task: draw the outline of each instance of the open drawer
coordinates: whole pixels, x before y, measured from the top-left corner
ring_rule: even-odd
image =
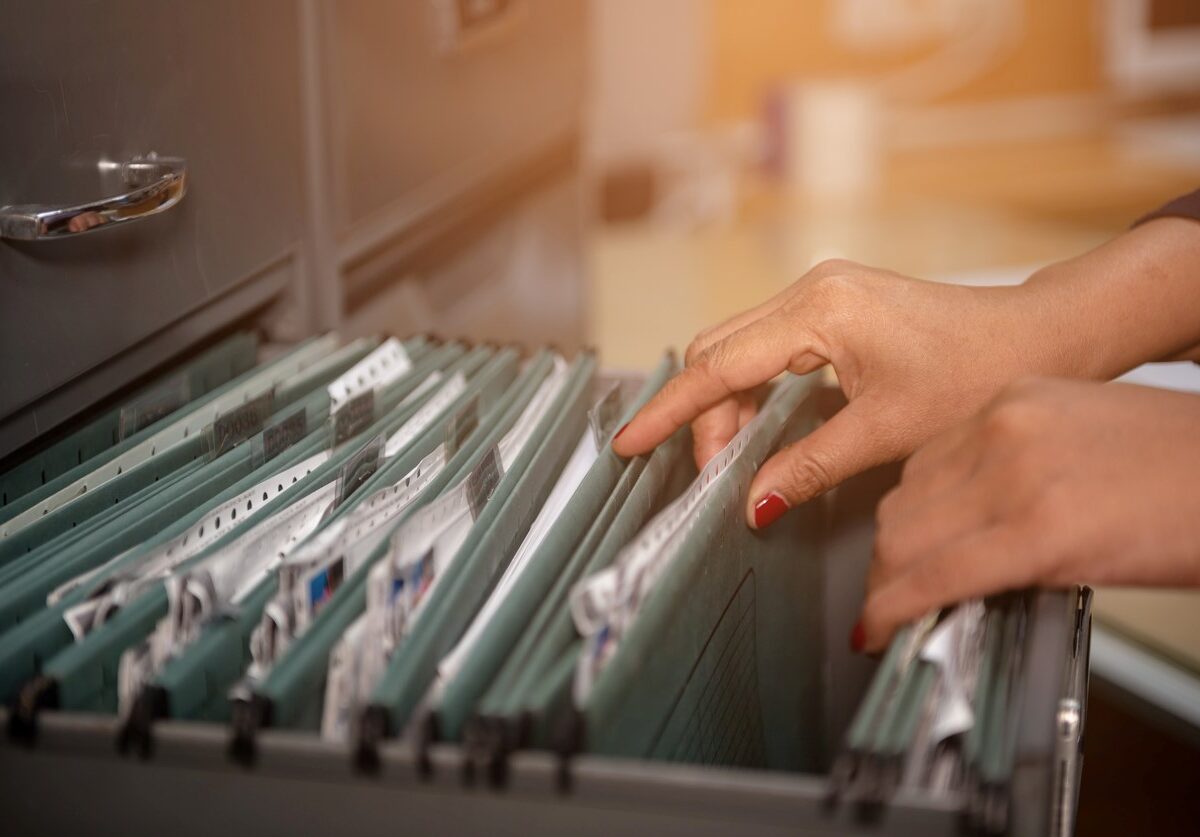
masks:
[[[874,506],[896,479],[895,467],[862,474],[760,535],[741,527],[740,490],[712,532],[698,532],[710,544],[692,600],[677,613],[680,625],[706,627],[663,638],[662,659],[634,679],[646,685],[681,670],[673,696],[656,687],[626,703],[607,740],[582,735],[548,749],[503,747],[481,753],[478,736],[451,736],[429,725],[410,724],[401,736],[373,740],[365,761],[361,747],[329,742],[304,729],[305,722],[265,725],[252,731],[249,751],[240,725],[158,719],[129,748],[126,725],[111,716],[17,706],[9,727],[24,734],[0,746],[0,779],[13,801],[7,817],[19,834],[52,833],[79,827],[116,833],[254,833],[416,831],[610,834],[616,828],[635,833],[803,833],[960,834],[965,824],[963,792],[933,794],[900,787],[882,803],[835,797],[830,779],[841,743],[874,673],[875,661],[852,654],[844,639],[856,617],[873,541]],[[1079,773],[1090,625],[1087,591],[1044,591],[1031,595],[1015,713],[1013,764],[1002,830],[1014,834],[1071,834]],[[835,409],[837,400],[819,391],[805,409]],[[647,719],[667,722],[645,734]],[[790,644],[778,637],[799,630]]]

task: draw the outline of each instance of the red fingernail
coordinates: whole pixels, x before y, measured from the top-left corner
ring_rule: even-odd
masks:
[[[865,630],[860,620],[854,626],[850,635],[850,646],[853,652],[857,653],[861,653],[865,646]]]
[[[759,500],[754,507],[754,514],[755,528],[762,529],[777,521],[788,509],[787,501],[779,494],[772,491]]]
[[[611,439],[615,442],[628,427],[629,423],[627,422],[620,427]]]

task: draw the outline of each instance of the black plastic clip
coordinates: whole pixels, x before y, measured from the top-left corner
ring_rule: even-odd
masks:
[[[168,693],[160,686],[150,685],[143,688],[127,716],[120,725],[116,742],[118,751],[123,755],[136,748],[139,756],[144,760],[149,758],[153,753],[153,724],[156,719],[168,717]]]
[[[586,743],[586,721],[582,713],[574,707],[570,707],[559,719],[554,737],[555,747],[559,757],[557,776],[557,787],[559,792],[565,795],[571,792],[573,785],[573,778],[571,770],[571,759],[584,750]]]
[[[382,766],[379,750],[380,742],[388,736],[389,726],[389,716],[386,707],[371,704],[363,710],[360,719],[357,745],[355,749],[354,764],[359,772],[369,775],[377,775],[381,772]]]
[[[55,679],[45,675],[38,675],[24,685],[10,709],[8,728],[9,738],[29,748],[35,745],[38,733],[38,715],[41,709],[47,708],[52,709],[59,706],[58,684]]]
[[[486,775],[489,786],[494,790],[503,790],[508,784],[508,756],[515,748],[515,737],[506,718],[494,716],[475,716],[468,722],[463,734],[463,781],[466,786],[473,786],[481,772]]]
[[[485,751],[488,737],[488,728],[490,719],[484,716],[476,715],[471,717],[463,728],[462,745],[463,758],[462,763],[462,782],[465,787],[473,787],[476,782],[479,764]]]
[[[512,732],[508,719],[503,717],[492,718],[485,732],[484,751],[486,755],[488,781],[492,790],[502,790],[507,787],[509,775],[509,757],[515,748],[515,736]]]
[[[257,749],[256,738],[258,729],[269,726],[272,712],[271,700],[256,694],[246,698],[239,698],[232,701],[231,712],[232,735],[229,750],[231,759],[247,768],[253,767],[257,759]]]

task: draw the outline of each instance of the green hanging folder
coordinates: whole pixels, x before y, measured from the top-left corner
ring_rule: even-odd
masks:
[[[249,718],[250,729],[235,729],[235,735],[252,736],[254,726],[268,722],[271,726],[292,727],[314,722],[318,716],[330,652],[346,628],[366,608],[365,583],[370,569],[390,548],[386,541],[378,546],[370,557],[343,583],[306,631],[275,664],[265,679],[255,688],[256,712],[267,716]],[[391,527],[393,532],[422,506],[465,477],[483,456],[511,427],[548,373],[552,362],[548,353],[541,353],[485,415],[454,456]],[[429,439],[409,459],[413,466],[437,444],[444,434],[445,421],[440,421],[425,434]],[[473,393],[468,390],[447,414],[471,400]]]
[[[98,515],[49,539],[0,566],[0,596],[9,582],[20,578],[30,571],[57,561],[71,548],[91,537],[94,532],[108,524],[115,518],[124,514],[135,513],[142,504],[152,500],[157,492],[165,490],[196,473],[203,466],[203,462],[193,461],[161,480],[136,492],[119,509],[115,508],[108,513]]]
[[[0,579],[9,578],[9,570],[22,570],[16,565],[23,563],[27,566],[42,565],[51,555],[61,556],[65,548],[100,525],[108,522],[128,510],[122,506],[70,530],[68,538],[58,537],[39,549],[44,554],[30,553],[8,566],[0,568]],[[327,447],[328,441],[321,423],[328,409],[328,395],[321,389],[318,399],[307,397],[300,403],[287,406],[277,412],[271,419],[267,426],[286,419],[302,406],[306,411],[306,423],[311,430],[308,438],[302,443],[311,446],[316,439]],[[134,497],[161,495],[169,498],[170,482],[181,475],[191,479],[188,469],[194,472],[204,468],[206,473],[211,473],[211,469],[224,467],[227,462],[223,456],[217,463],[192,462],[183,469],[160,481],[152,480]],[[448,347],[423,358],[415,364],[413,379],[398,385],[400,389],[381,400],[385,405],[395,403],[412,387],[428,365],[456,355],[461,350],[456,347]],[[229,455],[254,458],[255,450],[251,443],[234,449]],[[278,471],[290,466],[287,460],[282,460],[274,466]],[[353,356],[344,359],[338,366],[348,365],[354,360]],[[337,371],[336,367],[326,372],[326,378]],[[94,551],[100,547],[94,540],[90,546]],[[317,451],[305,449],[305,456]],[[292,454],[292,462],[300,460]],[[318,386],[323,381],[313,381]]]
[[[510,590],[504,603],[498,608],[462,664],[456,677],[446,684],[438,709],[440,734],[451,740],[457,739],[463,724],[503,663],[540,602],[544,600],[574,549],[591,528],[600,525],[597,516],[627,470],[627,464],[613,453],[606,443],[568,503]],[[651,374],[632,403],[627,406],[618,426],[629,420],[662,386],[676,370],[674,358],[668,354]]]
[[[328,381],[379,342],[361,339],[347,348],[336,351],[336,339],[331,336],[311,341],[234,381],[194,408],[173,419],[167,427],[156,426],[136,436],[108,457],[64,475],[61,479],[15,504],[13,517],[0,525],[0,550],[11,548],[3,543],[33,524],[49,525],[47,516],[61,519],[62,514],[75,523],[102,502],[95,494],[100,491],[106,499],[118,500],[129,493],[121,477],[136,472],[144,478],[159,478],[172,469],[172,462],[156,464],[155,459],[173,457],[177,459],[190,451],[195,457],[208,453],[207,440],[201,431],[219,415],[226,414],[250,401],[263,400],[264,406],[280,410],[290,407],[291,401],[304,396],[307,390]],[[426,340],[418,337],[408,341],[406,349],[415,356],[424,353]]]
[[[212,421],[214,414],[226,411],[270,388],[274,384],[318,362],[336,349],[338,339],[333,335],[327,335],[304,342],[275,360],[249,371],[160,422],[148,427],[106,452],[52,480],[9,505],[0,516],[0,540],[10,536],[43,513],[66,504],[123,471],[156,455],[160,446],[164,451]]]
[[[101,564],[109,558],[134,547],[199,508],[206,508],[218,494],[238,479],[249,474],[252,468],[249,458],[238,457],[236,461],[225,463],[218,469],[200,468],[141,503],[106,521],[87,537],[24,572],[0,590],[0,626],[8,628],[42,608],[49,593],[61,584]]]
[[[166,420],[176,409],[182,409],[255,366],[259,339],[251,332],[239,332],[226,338],[191,361],[162,374],[153,382],[135,391],[121,404],[80,427],[53,444],[27,457],[0,476],[0,510],[72,469],[88,462],[119,444],[124,438],[153,423]]]
[[[819,509],[817,502],[799,506],[765,532],[752,532],[743,521],[748,488],[757,466],[782,443],[812,430],[817,418],[813,399],[806,400],[812,380],[789,377],[763,408],[762,422],[740,455],[712,485],[678,537],[670,559],[605,667],[600,671],[580,712],[588,752],[677,761],[698,737],[712,744],[692,760],[712,763],[768,766],[781,769],[817,769],[822,749],[812,724],[802,720],[820,710],[819,666],[778,664],[780,657],[814,659],[820,654],[822,573],[817,552]]]
[[[142,594],[125,605],[105,623],[77,642],[67,644],[61,651],[46,662],[42,673],[56,682],[58,706],[65,709],[101,711],[115,711],[117,666],[121,652],[146,637],[167,610],[166,592],[161,583],[157,583]],[[163,515],[178,518],[178,513],[194,506],[187,494],[162,510]],[[252,486],[270,474],[255,472],[236,484],[239,489]],[[185,561],[185,566],[197,561],[200,555]],[[239,537],[242,533],[235,529],[229,537]]]
[[[34,621],[0,637],[0,691],[9,693],[36,672],[41,661],[70,642],[70,632],[66,630],[61,617],[66,608],[80,601],[86,591],[76,591],[56,605],[30,618]],[[104,649],[97,662],[109,672],[109,679],[98,681],[106,690],[114,682],[116,659],[125,647],[145,634],[166,608],[165,592],[159,586],[127,606],[128,614],[123,612],[114,618],[115,628],[105,624],[101,630],[116,638],[115,644],[103,644],[109,640],[96,640],[94,647]],[[141,543],[137,550],[122,559],[110,572],[115,572],[161,544],[182,533],[203,518],[208,506],[198,510],[175,497],[174,504],[161,514],[176,524],[160,534],[155,526],[163,522],[157,518],[137,520],[132,528],[119,527],[113,538],[106,541],[107,554],[117,554],[131,544]],[[328,444],[328,428],[319,425],[311,441],[287,462],[270,462],[223,493],[217,500],[217,504],[232,498],[278,471],[300,461],[301,454],[307,455]],[[429,371],[425,363],[457,357],[462,347],[450,346],[437,350],[414,365],[411,373],[385,393],[384,405],[398,405]],[[354,453],[353,447],[349,446],[295,486],[283,486],[278,508],[283,508],[335,474],[341,462]],[[386,416],[362,434],[367,435],[383,432],[418,408],[420,402],[413,402],[395,416]],[[251,529],[235,529],[188,562],[199,560]],[[70,665],[76,666],[88,663],[87,652],[73,648],[67,649]],[[87,692],[66,690],[65,700]],[[474,361],[481,363],[488,352],[477,352]],[[259,517],[249,523],[250,528],[269,518]],[[141,544],[148,535],[159,535]]]
[[[68,544],[50,544],[50,549],[0,593],[0,626],[10,626],[39,607],[47,594],[58,585],[150,537],[199,508],[206,507],[214,496],[235,482],[248,476],[255,468],[256,446],[252,443],[243,444],[211,462],[192,468],[194,443],[186,441],[99,487],[76,503],[63,507],[8,539],[12,544],[50,525],[65,527],[58,535],[67,534],[78,525],[72,518],[85,512],[97,501],[107,506],[93,529],[85,516],[77,522],[89,530],[86,536],[70,540],[72,548],[62,548]],[[120,494],[127,491],[146,499],[132,507],[120,507]],[[337,372],[337,366],[328,368],[324,378],[309,380],[316,387]],[[270,420],[280,421],[294,411],[287,405]],[[191,468],[177,484],[170,484],[172,475],[184,468]],[[353,359],[353,354],[343,359],[343,366]],[[203,439],[195,438],[195,444],[203,445]],[[175,498],[181,494],[186,498],[181,502]]]
[[[90,709],[104,711],[115,711],[117,666],[122,652],[147,636],[157,622],[167,611],[166,591],[159,583],[127,605],[109,621],[81,641],[71,645],[46,663],[43,674],[56,684],[58,706],[63,708]],[[279,498],[278,511],[314,491],[336,475],[337,471],[356,451],[356,445],[348,445],[294,485],[285,487]],[[362,433],[360,438],[372,438],[378,434],[393,432],[421,403],[414,401],[385,416]],[[199,562],[235,538],[241,537],[271,517],[256,517],[248,529],[237,530],[217,541],[180,566],[190,566]],[[416,387],[418,375],[411,372],[403,378],[409,387]]]
[[[171,457],[164,456],[159,462],[150,461],[107,483],[86,499],[102,510],[88,518],[89,508],[81,502],[63,507],[0,542],[0,583],[25,567],[40,563],[43,559],[34,553],[49,546],[52,554],[58,554],[65,546],[126,510],[129,505],[165,489],[169,482],[203,464],[198,457],[180,468],[172,470],[172,462],[187,452],[182,447]],[[372,348],[373,341],[359,340],[333,353],[287,382],[276,399],[278,410],[267,422],[268,426],[287,417],[303,406],[308,427],[315,427],[328,413],[328,397],[323,389],[310,393],[354,363]],[[425,350],[419,342],[414,342],[412,350],[416,356]]]
[[[576,358],[566,385],[530,440],[543,440],[539,446],[527,445],[501,480],[448,569],[448,576],[434,587],[414,628],[394,654],[382,678],[372,694],[370,712],[378,719],[386,712],[387,729],[397,733],[405,727],[435,677],[438,663],[453,647],[504,570],[544,501],[585,425],[588,393],[595,367],[595,357],[589,354]],[[366,726],[378,733],[379,720]]]
[[[662,506],[681,491],[696,473],[690,456],[690,430],[684,427],[647,457],[630,460],[630,470],[621,478],[632,485],[619,487],[574,555],[507,659],[502,670],[478,705],[479,729],[500,730],[499,743],[506,747],[546,746],[550,743],[537,735],[550,722],[541,720],[533,704],[533,695],[564,655],[581,646],[568,606],[569,591],[580,578],[609,566],[620,550]],[[536,721],[532,729],[526,720]]]
[[[158,717],[206,719],[215,705],[223,709],[221,721],[228,718],[228,689],[242,675],[250,661],[249,646],[250,634],[261,618],[264,608],[277,591],[278,576],[272,575],[265,579],[239,603],[235,613],[210,626],[184,653],[168,662],[150,686],[147,699]]]
[[[545,748],[559,744],[555,739],[562,734],[558,725],[562,718],[568,717],[571,708],[572,690],[577,660],[583,644],[581,640],[574,640],[547,669],[543,676],[533,683],[523,702],[524,707],[520,732],[538,747]]]
[[[201,433],[174,445],[85,493],[72,502],[58,508],[0,541],[0,565],[35,546],[85,522],[96,514],[111,513],[126,499],[176,471],[188,463],[206,456],[209,442]],[[317,418],[323,399],[327,413],[328,396],[321,387],[354,363],[370,350],[372,341],[360,340],[315,363],[292,379],[282,382],[274,396],[274,414],[265,422],[269,425],[292,414],[310,393],[315,396],[305,413]],[[230,455],[239,452],[236,448]]]

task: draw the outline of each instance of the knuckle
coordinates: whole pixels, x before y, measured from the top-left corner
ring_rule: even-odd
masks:
[[[706,378],[721,379],[721,370],[729,361],[729,352],[723,343],[715,343],[702,350],[689,367],[693,372]]]
[[[813,496],[823,493],[833,487],[833,481],[830,469],[816,457],[809,455],[799,455],[791,457],[788,467],[788,476],[797,492],[805,496]]]
[[[808,275],[815,278],[822,277],[833,276],[850,272],[858,269],[860,265],[850,260],[836,257],[832,258],[823,259],[813,266]]]
[[[685,365],[692,366],[708,347],[714,343],[713,336],[716,330],[712,328],[706,328],[697,334],[685,350],[684,357]]]
[[[850,274],[842,270],[827,269],[813,274],[808,284],[808,299],[816,299],[820,301],[836,299],[842,295],[852,282]],[[798,303],[802,300],[793,300],[794,303]]]
[[[707,375],[712,373],[716,365],[718,350],[717,346],[709,346],[699,351],[688,364],[688,368],[695,374],[702,375]]]
[[[1011,391],[1006,393],[988,409],[983,422],[983,428],[986,436],[994,441],[1012,441],[1024,439],[1035,431],[1041,420],[1040,411],[1028,400]]]

